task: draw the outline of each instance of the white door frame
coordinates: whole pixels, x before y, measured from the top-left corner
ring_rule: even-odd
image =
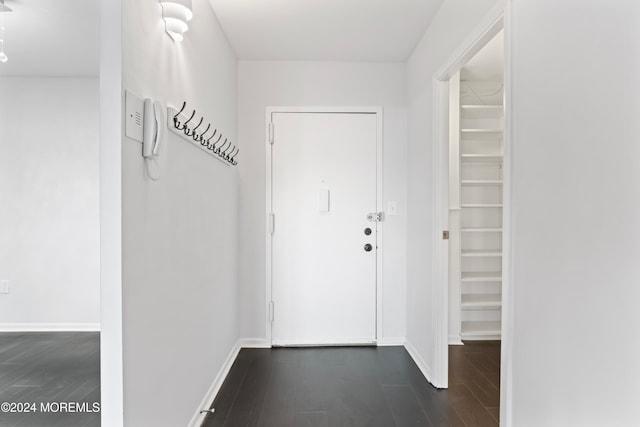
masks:
[[[449,78],[458,71],[489,41],[500,31],[504,29],[505,48],[504,52],[505,64],[505,104],[503,222],[502,342],[501,355],[501,385],[500,417],[502,425],[510,426],[511,408],[511,360],[513,339],[511,325],[512,319],[510,262],[511,264],[511,206],[512,194],[511,177],[512,165],[511,154],[512,150],[510,100],[510,31],[508,19],[508,6],[499,4],[484,17],[480,25],[476,28],[433,76],[434,110],[433,166],[434,192],[434,221],[433,225],[434,245],[433,293],[435,328],[433,385],[439,388],[448,388],[448,242],[440,238],[441,231],[448,229],[448,216],[449,212],[448,193],[449,170],[448,165],[449,127],[448,113],[449,91]]]
[[[265,126],[266,172],[265,176],[266,188],[266,210],[265,214],[266,252],[265,308],[266,340],[270,347],[272,344],[272,333],[271,310],[273,282],[272,267],[272,235],[270,231],[270,224],[272,208],[272,163],[272,153],[270,139],[270,126],[272,113],[319,113],[376,114],[376,192],[376,212],[383,212],[383,193],[382,189],[383,181],[383,111],[382,107],[351,107],[275,106],[266,107]],[[379,222],[377,227],[376,276],[376,340],[380,340],[382,329],[382,282],[383,236],[384,222]]]

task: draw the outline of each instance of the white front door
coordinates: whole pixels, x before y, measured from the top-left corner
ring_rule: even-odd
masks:
[[[372,343],[376,341],[376,249],[377,223],[367,220],[367,214],[376,212],[377,182],[377,115],[373,113],[297,113],[273,112],[271,116],[273,126],[272,163],[272,211],[275,219],[272,240],[272,298],[274,305],[271,342],[275,345],[318,345]]]

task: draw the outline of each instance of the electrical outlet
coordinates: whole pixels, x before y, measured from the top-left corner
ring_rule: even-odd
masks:
[[[0,280],[0,294],[8,294],[9,292],[9,280]]]

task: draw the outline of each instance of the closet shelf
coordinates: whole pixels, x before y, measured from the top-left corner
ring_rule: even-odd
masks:
[[[461,154],[461,157],[464,158],[501,158],[504,157],[500,154]]]
[[[501,163],[503,159],[503,156],[499,154],[461,154],[460,156],[462,161],[466,163],[469,161],[476,161],[486,163]]]
[[[464,250],[460,253],[462,257],[502,257],[502,253],[501,250]]]
[[[461,105],[461,109],[466,112],[475,113],[481,113],[483,112],[488,113],[503,112],[504,109],[502,105],[482,105],[466,104]]]
[[[463,309],[475,310],[488,309],[497,309],[501,308],[501,294],[463,294],[462,297],[461,304]]]
[[[492,227],[469,227],[465,228],[461,228],[461,232],[482,233],[497,233],[502,232],[502,228]]]
[[[460,207],[463,208],[501,208],[504,206],[501,204],[483,204],[477,203],[479,204],[461,204]]]
[[[503,131],[502,129],[498,128],[462,128],[460,131],[463,133],[502,133]]]
[[[461,275],[461,282],[497,282],[502,280],[502,272],[463,272]]]
[[[461,324],[461,331],[462,339],[472,339],[475,337],[480,337],[495,336],[499,338],[501,331],[501,321],[462,321]]]
[[[504,184],[502,180],[462,180],[460,181],[461,185],[500,185]]]

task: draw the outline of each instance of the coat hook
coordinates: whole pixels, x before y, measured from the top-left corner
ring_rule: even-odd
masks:
[[[225,138],[225,140],[223,144],[220,147],[216,148],[215,153],[219,155],[221,155],[220,154],[222,150],[225,146],[227,142],[227,138]],[[230,142],[229,143],[230,145]]]
[[[190,129],[186,128],[185,131],[184,130],[186,136],[191,136],[195,135],[196,132],[195,132],[197,128],[201,125],[204,120],[202,116],[198,124],[192,129]]]
[[[231,163],[233,156],[235,156],[235,152],[239,149],[235,146],[234,146],[231,152],[227,155],[225,157],[226,160]]]
[[[195,135],[193,136],[193,140],[202,144],[202,141],[204,141],[204,136],[208,131],[209,133],[209,128],[211,128],[211,123],[209,123],[208,125],[207,123],[207,128],[199,135],[201,136]]]
[[[221,149],[221,148],[225,146],[227,142],[227,138],[226,137],[222,145],[218,147],[214,144],[214,150],[213,150],[215,154],[219,154]],[[218,142],[217,140],[216,144]]]
[[[232,146],[231,142],[229,145],[229,147],[220,155],[226,160],[228,160],[227,153],[227,152]],[[235,150],[235,146],[233,146],[234,148]],[[233,151],[234,150],[230,151],[233,152]]]
[[[207,143],[207,148],[211,151],[215,151],[216,144],[221,140],[222,136],[222,134],[219,134],[219,136],[217,140],[210,146]]]
[[[193,119],[196,113],[196,112],[194,109],[189,119],[185,121],[180,129],[181,130],[188,130],[187,127],[188,123]]]
[[[215,137],[216,133],[217,133],[217,129],[214,129],[214,131],[212,135],[206,140],[206,144],[205,142],[201,143],[201,145],[206,146],[209,150],[210,148],[210,140]]]
[[[173,117],[174,126],[177,130],[178,129],[180,128],[179,116],[185,108],[186,106],[186,101],[183,101],[182,107],[181,108]]]
[[[225,161],[229,162],[230,158],[230,155],[234,153],[236,148],[235,145],[233,145],[231,150],[227,155],[226,150],[223,157]]]
[[[191,135],[187,135],[190,136],[196,136],[196,131],[202,124],[204,119],[202,116],[199,122],[191,131]]]
[[[231,157],[230,161],[232,165],[237,165],[238,163],[239,162],[235,161],[235,158],[238,154],[240,150],[239,151],[239,147],[235,154]]]
[[[211,126],[210,122],[204,132],[201,133],[200,136],[194,136],[194,140],[198,142],[200,142],[204,141],[204,136],[209,130]]]

